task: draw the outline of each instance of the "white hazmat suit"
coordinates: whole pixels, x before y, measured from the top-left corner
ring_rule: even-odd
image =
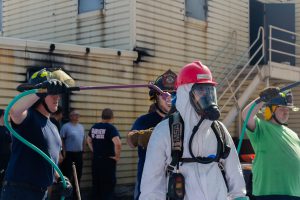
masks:
[[[234,199],[240,197],[245,197],[246,190],[241,167],[234,144],[225,126],[227,140],[231,148],[230,154],[225,160],[221,159],[225,169],[229,192],[227,192],[227,188],[224,179],[217,162],[213,162],[208,164],[202,164],[195,162],[180,164],[179,170],[185,178],[185,190],[186,192],[184,200],[221,200]],[[156,126],[149,141],[141,184],[141,191],[140,200],[165,200],[166,198],[168,177],[166,175],[166,169],[172,160],[171,155],[171,139],[168,118]],[[193,84],[180,85],[177,90],[177,96],[176,107],[183,119],[184,123],[184,144],[183,158],[191,158],[188,148],[189,140],[195,125],[199,122],[200,118],[191,104],[189,98],[189,93]],[[196,133],[192,143],[192,150],[195,156],[199,156],[206,157],[213,154],[215,155],[217,151],[217,139],[211,127],[212,121],[208,120],[204,120]]]

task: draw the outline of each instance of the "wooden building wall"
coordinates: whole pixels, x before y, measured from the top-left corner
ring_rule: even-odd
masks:
[[[113,48],[126,49],[133,50],[133,37],[132,33],[133,29],[132,24],[132,14],[133,10],[131,6],[132,6],[133,2],[132,0],[105,0],[105,5],[104,10],[100,11],[94,11],[81,14],[77,15],[77,28],[76,43],[82,45],[89,45],[107,48]]]
[[[295,13],[296,21],[295,19],[296,24],[295,27],[296,33],[299,34],[299,35],[297,35],[296,40],[296,44],[299,45],[300,45],[300,5],[300,1],[296,1],[295,4]],[[300,55],[300,50],[299,46],[296,46],[296,54],[299,55]],[[300,62],[299,58],[296,58],[296,62],[297,64],[295,65],[299,65],[299,60]]]
[[[90,54],[86,55],[84,47],[75,45],[56,44],[56,49],[53,54],[49,54],[48,50],[50,43],[42,42],[20,40],[4,38],[0,38],[0,107],[5,108],[8,104],[18,93],[16,90],[17,85],[25,80],[27,68],[31,66],[50,66],[63,67],[75,80],[77,86],[94,86],[103,85],[130,84],[134,84],[134,68],[132,64],[137,57],[136,52],[128,51],[121,51],[120,57],[117,50],[111,49],[91,48]],[[130,130],[133,119],[149,105],[142,104],[136,105],[136,93],[135,89],[116,89],[114,90],[94,90],[75,92],[71,95],[70,107],[77,109],[81,115],[80,123],[84,124],[86,135],[91,125],[99,121],[102,109],[108,107],[114,109],[115,119],[114,123],[120,132],[122,137],[123,148],[120,161],[117,168],[118,184],[133,183],[135,175],[135,165],[133,165],[131,160],[132,152],[128,150],[126,143],[126,132]],[[91,186],[91,173],[90,152],[86,145],[86,152],[84,155],[84,166],[83,175],[81,183],[82,188]],[[145,88],[139,92],[147,93],[149,89]]]
[[[105,6],[104,10],[100,10],[79,14],[78,13],[78,1],[76,0],[18,0],[3,0],[3,36],[44,41],[59,42],[92,46],[125,49],[132,49],[133,42],[131,36],[131,23],[132,19],[131,0],[124,0],[120,1],[116,0],[105,0]]]

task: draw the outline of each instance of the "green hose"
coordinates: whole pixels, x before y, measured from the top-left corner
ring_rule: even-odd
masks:
[[[11,126],[8,120],[9,113],[11,109],[16,102],[23,97],[28,96],[26,95],[34,94],[38,92],[38,89],[33,89],[24,92],[18,95],[10,102],[5,111],[4,117],[4,121],[5,125],[9,130],[12,134],[12,135],[30,148],[35,151],[39,154],[45,159],[52,165],[59,175],[63,183],[64,188],[66,188],[66,182],[64,177],[61,171],[58,167],[52,160],[49,156],[48,156],[42,151],[37,147],[29,142],[17,133]],[[64,200],[64,196],[63,197],[62,195],[61,200]]]
[[[240,136],[238,145],[237,149],[237,153],[239,154],[241,147],[244,136],[246,129],[247,124],[250,116],[252,112],[252,111],[256,105],[262,101],[260,98],[256,100],[250,108],[248,112],[245,120],[243,124],[242,131]],[[285,92],[283,91],[289,90],[300,85],[300,81],[293,83],[286,86],[280,89],[280,92]]]
[[[243,124],[242,131],[240,136],[238,145],[237,149],[238,155],[240,152],[240,148],[241,150],[242,143],[244,136],[244,135],[246,131],[247,124],[251,114],[254,108],[257,104],[255,101],[250,108],[248,112],[245,120]]]

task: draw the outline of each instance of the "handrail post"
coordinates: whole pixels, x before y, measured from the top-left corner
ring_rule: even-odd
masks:
[[[269,28],[269,65],[271,65],[272,57],[272,25],[270,25]]]
[[[265,41],[265,32],[263,27],[260,27],[261,32],[262,36],[262,57],[266,56],[265,55],[266,46]]]

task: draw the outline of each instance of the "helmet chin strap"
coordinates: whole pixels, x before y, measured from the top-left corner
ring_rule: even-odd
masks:
[[[287,126],[288,124],[287,123],[283,123],[278,120],[274,112],[272,114],[272,118],[274,118],[274,119],[278,124]]]
[[[54,112],[51,112],[48,106],[45,101],[45,99],[43,99],[42,102],[42,104],[47,112],[51,114]]]
[[[159,106],[157,102],[155,104],[156,109],[161,113],[165,115],[168,114],[162,110]]]

